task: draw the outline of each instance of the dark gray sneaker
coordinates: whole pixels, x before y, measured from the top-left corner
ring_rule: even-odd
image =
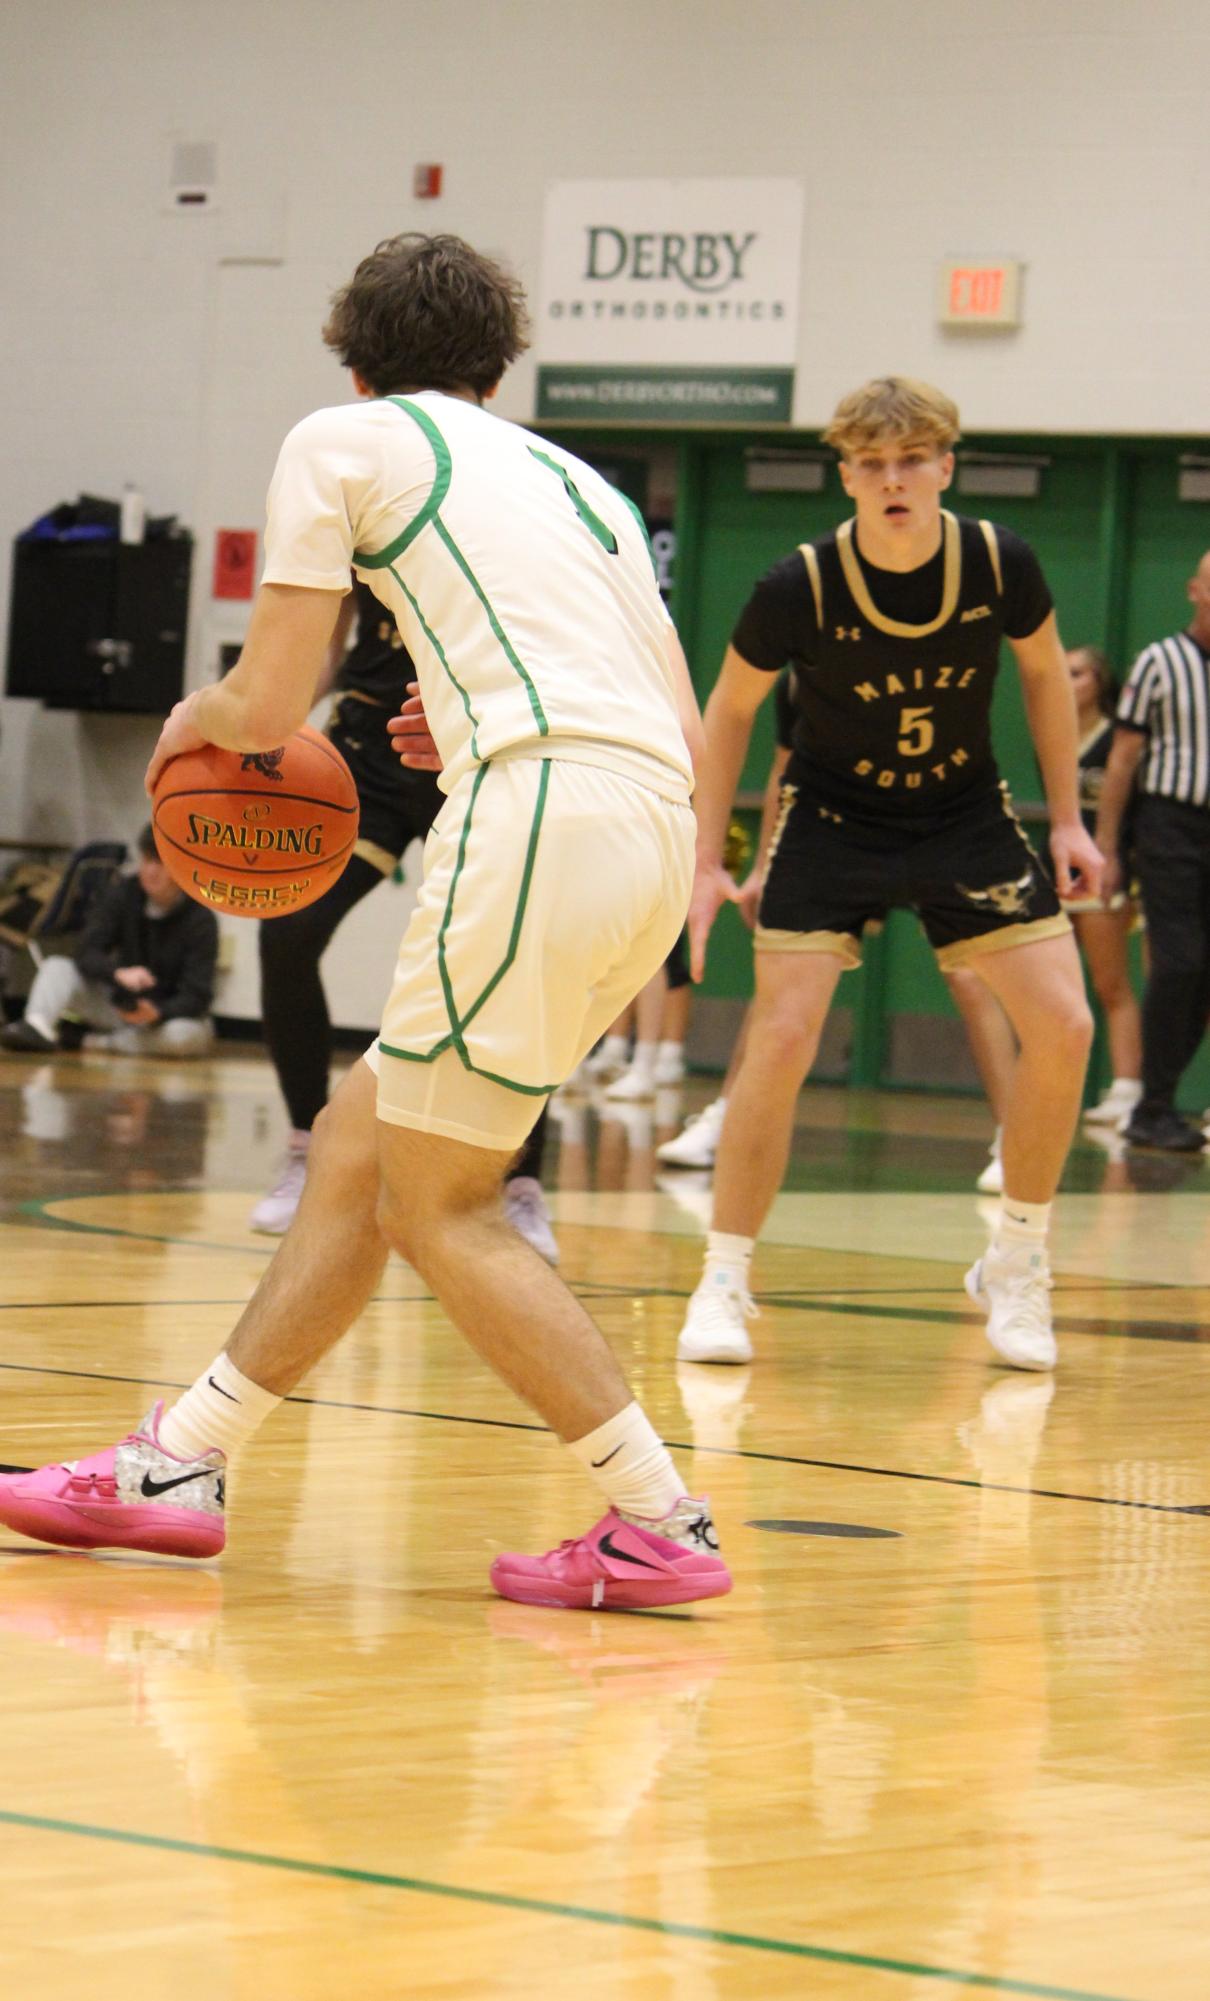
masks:
[[[0,1030],[0,1048],[10,1052],[46,1055],[56,1051],[58,1044],[53,1038],[49,1038],[27,1021],[20,1020]]]
[[[1136,1108],[1124,1130],[1124,1137],[1131,1147],[1180,1153],[1197,1153],[1204,1149],[1207,1140],[1201,1129],[1184,1118],[1171,1107],[1152,1107],[1142,1104]]]

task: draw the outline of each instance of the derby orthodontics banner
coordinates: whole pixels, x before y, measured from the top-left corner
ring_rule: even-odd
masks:
[[[546,199],[540,300],[536,330],[539,419],[648,425],[652,423],[781,424],[790,420],[796,348],[803,197],[801,183],[783,179],[694,179],[653,181],[621,180],[555,182]]]

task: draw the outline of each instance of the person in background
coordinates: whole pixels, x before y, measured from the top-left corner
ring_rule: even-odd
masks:
[[[44,1055],[58,1048],[58,1024],[65,1015],[92,1028],[83,1045],[129,1055],[196,1057],[207,1054],[215,1037],[211,1015],[219,931],[214,913],[187,897],[173,880],[157,854],[152,828],[147,824],[139,834],[137,872],[115,878],[94,911],[75,956],[48,956],[34,977],[22,1019],[0,1032],[0,1044],[6,1051]]]
[[[1142,1095],[1124,1130],[1129,1145],[1193,1154],[1205,1146],[1203,1131],[1176,1111],[1176,1092],[1182,1076],[1200,1046],[1210,1005],[1210,550],[1201,559],[1186,591],[1194,612],[1187,628],[1145,647],[1122,689],[1097,813],[1097,840],[1107,861],[1101,896],[1112,899],[1125,885],[1120,854],[1123,824],[1136,782],[1135,851],[1142,902],[1147,919],[1150,968],[1142,1010]]]
[[[1086,1123],[1124,1129],[1142,1095],[1142,1016],[1130,979],[1128,940],[1138,918],[1138,909],[1129,892],[1133,874],[1133,802],[1129,800],[1120,827],[1118,850],[1122,882],[1109,898],[1067,905],[1092,984],[1106,1021],[1113,1079],[1098,1103],[1085,1114]],[[1088,831],[1095,836],[1098,806],[1114,736],[1113,716],[1117,695],[1104,653],[1093,645],[1070,649],[1067,659],[1077,706],[1081,814]]]
[[[321,959],[341,923],[394,869],[411,842],[426,839],[444,799],[434,773],[401,766],[385,728],[416,672],[394,621],[366,584],[353,578],[353,590],[345,597],[317,691],[317,699],[335,688],[336,701],[327,734],[350,768],[361,808],[358,838],[352,857],[335,883],[313,905],[260,924],[261,1010],[265,1039],[291,1122],[286,1155],[274,1186],[254,1205],[249,1226],[261,1234],[282,1235],[289,1228],[301,1200],[313,1127],[328,1098],[333,1033],[321,975]],[[547,1115],[544,1109],[507,1174],[503,1195],[507,1220],[553,1265],[559,1255],[540,1183]]]
[[[981,1082],[993,1113],[996,1128],[987,1163],[975,1181],[980,1193],[1003,1193],[1001,1138],[1017,1056],[1017,1041],[1002,1006],[977,973],[962,967],[952,967],[943,975],[964,1027]],[[797,701],[793,669],[785,669],[775,684],[775,749],[764,792],[755,860],[741,888],[737,907],[746,927],[753,931],[770,858],[770,846],[780,811],[781,788],[792,753]],[[657,1158],[664,1167],[708,1169],[714,1166],[729,1093],[742,1063],[751,1008],[744,1015],[719,1095],[688,1119],[680,1133],[657,1148]]]
[[[943,969],[971,964],[1004,1007],[1020,1045],[1004,1136],[1004,1187],[990,1245],[966,1276],[967,1295],[987,1312],[986,1337],[1002,1362],[1043,1371],[1056,1364],[1047,1245],[1052,1203],[1079,1111],[1092,1026],[1073,936],[1059,899],[1098,893],[1102,859],[1078,816],[1076,708],[1047,585],[1032,549],[1003,527],[945,513],[940,498],[953,479],[959,422],[955,404],[932,386],[894,375],[871,381],[842,401],[823,437],[839,452],[841,481],[856,511],[831,535],[801,546],[765,573],[741,615],[705,712],[706,754],[697,784],[698,854],[689,922],[692,973],[701,978],[708,934],[719,906],[739,895],[722,862],[725,831],[757,707],[786,663],[796,664],[800,711],[758,916],[755,1002],[745,1053],[723,1124],[704,1271],[677,1341],[680,1361],[735,1363],[751,1359],[749,1269],[754,1243],[787,1166],[797,1100],[841,973],[860,964],[862,931],[897,906],[916,910]],[[1003,637],[1014,653],[1049,807],[1053,883],[1029,845],[996,770],[989,716]]]

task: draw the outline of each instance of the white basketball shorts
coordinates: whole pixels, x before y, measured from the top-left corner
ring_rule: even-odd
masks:
[[[498,759],[469,773],[448,797],[427,839],[419,900],[404,935],[378,1042],[366,1054],[378,1077],[377,1112],[381,1119],[487,1148],[512,1151],[521,1145],[547,1099],[662,964],[683,926],[692,882],[695,830],[693,811],[632,778],[585,763],[526,755]]]

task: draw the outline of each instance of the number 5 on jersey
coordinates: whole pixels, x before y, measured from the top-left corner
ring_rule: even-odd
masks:
[[[931,706],[903,709],[900,720],[900,735],[896,746],[902,756],[923,756],[930,750],[934,742],[935,730],[930,718],[932,711]]]

